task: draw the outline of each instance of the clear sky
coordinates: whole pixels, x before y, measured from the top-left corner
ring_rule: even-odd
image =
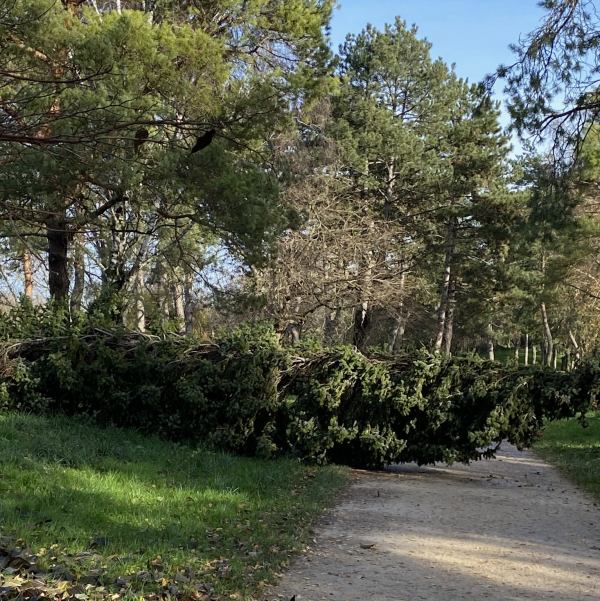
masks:
[[[494,72],[498,64],[510,64],[515,59],[508,48],[509,44],[518,42],[519,38],[537,28],[544,13],[537,5],[537,0],[340,0],[341,7],[334,11],[332,26],[332,41],[335,52],[347,33],[359,33],[369,22],[381,30],[385,23],[392,23],[397,15],[410,25],[417,24],[420,37],[425,37],[433,44],[432,53],[433,58],[441,57],[448,64],[456,63],[456,73],[472,82],[478,82],[487,74]],[[495,87],[500,99],[502,82]]]

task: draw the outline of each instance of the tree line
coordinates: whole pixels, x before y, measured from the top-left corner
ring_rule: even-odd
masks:
[[[570,369],[573,359],[597,345],[600,234],[596,196],[600,151],[594,78],[598,26],[584,1],[544,2],[548,14],[541,28],[515,46],[516,62],[495,74],[504,78],[514,129],[537,142],[521,157],[514,156],[489,85],[468,83],[442,60],[432,58],[430,43],[399,17],[381,31],[370,25],[346,38],[336,54],[329,48],[328,29],[334,3],[327,0],[202,0],[107,1],[0,0],[0,185],[1,269],[3,304],[55,302],[69,305],[72,314],[101,312],[114,321],[143,332],[179,331],[205,338],[245,321],[271,321],[286,344],[346,344],[395,352],[420,345],[445,354],[478,348],[493,358],[498,346],[511,348],[517,359]],[[565,107],[553,105],[550,96],[562,85]]]

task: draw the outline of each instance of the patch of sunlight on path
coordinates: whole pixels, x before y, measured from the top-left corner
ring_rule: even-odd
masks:
[[[453,601],[457,600],[526,601],[549,599],[564,601],[600,599],[600,510],[593,501],[531,452],[520,452],[504,442],[497,459],[450,467],[391,466],[386,473],[353,472],[353,482],[336,507],[316,530],[315,543],[283,576],[280,586],[266,592],[264,599],[288,599],[295,594],[298,601],[363,601],[370,599],[381,601]],[[374,542],[374,549],[360,548]]]

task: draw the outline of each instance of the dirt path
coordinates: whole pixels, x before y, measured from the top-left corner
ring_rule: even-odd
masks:
[[[298,601],[340,600],[345,601],[451,601],[458,600],[523,601],[549,599],[564,601],[600,598],[600,509],[587,497],[531,452],[520,453],[506,444],[496,460],[449,468],[396,467],[386,474],[353,473],[353,482],[337,506],[316,530],[314,545],[292,565],[279,586],[269,591],[268,599],[288,599],[295,594]],[[371,543],[377,544],[372,550],[360,547]]]

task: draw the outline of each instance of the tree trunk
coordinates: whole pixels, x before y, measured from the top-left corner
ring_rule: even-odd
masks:
[[[514,347],[514,355],[517,365],[519,364],[519,355],[521,339],[519,334],[519,337],[515,340]]]
[[[49,274],[48,283],[51,297],[58,300],[62,300],[68,297],[70,284],[68,272],[68,261],[69,235],[62,220],[54,220],[46,224],[46,235],[48,242],[48,254]]]
[[[180,282],[176,282],[173,286],[173,291],[175,314],[176,317],[180,323],[179,332],[181,334],[185,334],[185,314],[183,292],[183,287]]]
[[[537,359],[537,347],[534,345],[532,345],[532,364],[535,365],[536,365]]]
[[[353,343],[360,351],[364,351],[367,345],[368,331],[371,321],[371,312],[368,301],[363,301],[355,310],[354,316]]]
[[[575,359],[577,362],[580,358],[580,349],[576,339],[571,330],[569,332],[569,336],[574,348],[575,352]]]
[[[137,270],[135,277],[136,311],[136,316],[137,330],[141,332],[145,332],[146,326],[146,321],[144,300],[143,296],[144,290],[144,274],[141,268]]]
[[[33,294],[34,290],[33,285],[33,272],[32,268],[31,257],[28,249],[25,249],[23,253],[23,259],[24,281],[25,294],[28,298],[33,299]]]
[[[337,333],[339,321],[342,312],[340,308],[338,308],[334,311],[326,310],[324,330],[324,344],[327,348],[333,346],[340,341],[337,340]]]
[[[447,302],[447,312],[445,322],[445,331],[444,333],[445,349],[446,354],[451,355],[453,331],[453,325],[456,302],[456,289],[454,283],[452,283],[449,290]]]
[[[398,350],[402,347],[408,314],[405,314],[404,292],[406,277],[406,271],[404,261],[403,259],[401,262],[401,274],[399,284],[399,289],[401,301],[400,302],[397,315],[393,319],[392,327],[388,339],[388,347],[390,351],[394,351]]]
[[[194,331],[193,310],[193,300],[191,286],[189,281],[189,277],[187,274],[185,277],[184,294],[184,305],[185,327],[185,331],[187,335],[192,335]]]
[[[490,323],[488,327],[487,338],[487,348],[488,356],[489,360],[494,361],[495,359],[494,349],[493,334],[493,327]]]
[[[82,310],[82,301],[85,289],[85,257],[83,245],[83,234],[77,234],[74,236],[73,255],[74,281],[71,295],[70,306],[71,312],[78,312]]]
[[[372,274],[374,263],[373,252],[369,252],[363,264],[363,270],[360,283],[360,297],[358,306],[355,308],[354,317],[353,344],[361,351],[365,351],[368,341],[368,332],[371,321],[372,311],[371,302],[373,282],[372,281]],[[374,222],[370,222],[368,226],[365,230],[366,235],[372,234],[374,227]]]
[[[525,366],[529,366],[529,335],[525,333],[525,339],[524,358],[524,362]]]
[[[541,309],[542,321],[546,342],[546,346],[544,356],[545,360],[543,364],[548,365],[552,358],[553,354],[553,339],[548,320],[546,306],[544,302],[541,302]]]
[[[558,349],[556,345],[553,346],[552,357],[552,366],[556,371],[557,367],[557,363]]]
[[[454,250],[454,240],[456,223],[454,218],[451,218],[448,223],[444,267],[442,278],[442,282],[440,294],[440,302],[438,310],[437,331],[434,347],[434,352],[439,355],[443,341],[445,329],[447,306],[451,276],[451,269],[452,257]]]

